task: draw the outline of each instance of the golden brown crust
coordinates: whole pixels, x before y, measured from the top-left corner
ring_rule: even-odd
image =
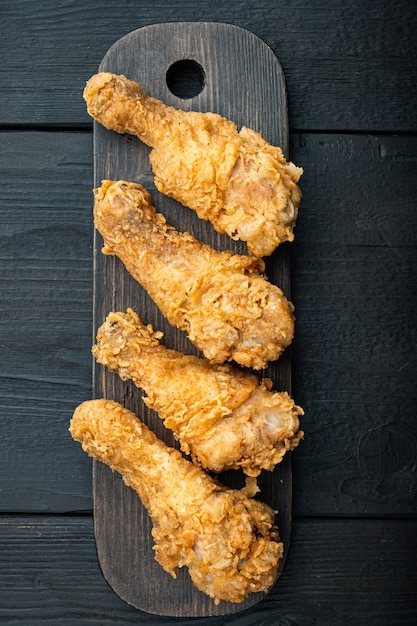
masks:
[[[268,506],[247,496],[243,490],[234,490],[226,488],[188,461],[176,450],[169,448],[144,426],[134,414],[115,402],[103,399],[84,402],[75,411],[70,424],[72,438],[80,442],[85,452],[121,474],[125,483],[137,492],[152,519],[155,544],[155,559],[175,578],[178,567],[187,566],[194,584],[218,603],[222,600],[239,603],[252,592],[267,591],[274,582],[283,550],[274,521],[274,511]]]
[[[188,233],[180,233],[167,224],[163,216],[155,212],[148,192],[140,185],[123,181],[103,181],[102,186],[95,190],[95,224],[105,241],[104,253],[117,255],[131,274],[146,290],[171,324],[187,332],[190,339],[211,362],[221,363],[233,360],[241,365],[258,369],[265,368],[269,361],[275,360],[292,341],[294,330],[293,306],[278,287],[270,283],[262,274],[265,265],[261,259],[214,250],[211,246],[199,242]]]
[[[142,141],[153,148],[150,158],[158,190],[194,210],[201,219],[209,220],[218,232],[228,234],[231,238],[246,241],[250,252],[259,257],[270,255],[281,242],[294,240],[293,229],[296,221],[301,194],[298,184],[302,169],[285,160],[281,149],[268,144],[259,133],[244,127],[239,131],[234,123],[214,113],[185,112],[166,105],[160,101],[147,95],[139,85],[123,76],[101,73],[92,77],[85,86],[84,95],[90,115],[109,129],[122,133],[133,133]]]
[[[160,333],[155,333],[150,325],[145,326],[133,310],[129,309],[126,313],[118,312],[110,313],[98,331],[93,353],[97,361],[119,374],[123,380],[131,380],[148,395],[143,399],[148,406],[158,412],[166,427],[172,430],[185,453],[192,455],[194,461],[207,469],[220,472],[226,469],[242,469],[247,475],[256,476],[263,469],[272,470],[275,465],[281,461],[285,453],[297,446],[303,433],[299,430],[299,416],[303,413],[286,392],[280,393],[271,390],[272,383],[266,378],[261,384],[256,376],[231,366],[210,364],[207,360],[172,350],[159,343]]]

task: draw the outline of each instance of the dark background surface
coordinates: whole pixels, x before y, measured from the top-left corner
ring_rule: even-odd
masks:
[[[294,495],[292,544],[285,570],[268,597],[247,612],[223,618],[191,619],[190,624],[253,626],[328,624],[410,625],[417,622],[417,428],[416,424],[417,236],[417,13],[413,0],[386,1],[219,1],[214,5],[207,2],[85,1],[21,1],[0,3],[0,170],[2,183],[0,201],[0,622],[8,625],[137,624],[177,624],[185,621],[149,616],[125,604],[111,591],[101,574],[96,558],[92,516],[91,463],[67,432],[74,406],[91,397],[92,290],[92,126],[81,96],[85,81],[94,73],[108,48],[124,34],[147,24],[172,21],[222,21],[248,28],[268,43],[281,61],[288,85],[291,159],[304,168],[302,186],[304,195],[291,254],[291,289],[297,317],[296,337],[292,347],[292,394],[305,410],[305,440],[293,454]]]

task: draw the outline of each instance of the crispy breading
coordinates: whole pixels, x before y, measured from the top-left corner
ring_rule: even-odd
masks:
[[[280,148],[268,144],[259,133],[245,127],[238,131],[234,123],[215,113],[187,112],[173,108],[147,95],[139,85],[123,76],[107,73],[99,73],[90,78],[83,92],[89,114],[107,128],[122,133],[132,133],[151,148],[150,160],[158,190],[194,210],[201,219],[209,220],[217,231],[246,242],[251,253],[259,257],[270,255],[280,243],[294,240],[293,228],[296,221],[301,194],[298,184],[302,169],[286,161]]]
[[[286,392],[273,392],[271,380],[265,379],[260,383],[257,376],[228,365],[215,365],[193,355],[186,355],[168,348],[159,342],[162,333],[154,332],[151,325],[145,326],[133,309],[126,312],[111,312],[97,333],[97,342],[92,351],[98,362],[118,373],[123,380],[131,380],[146,393],[145,403],[159,414],[167,428],[171,429],[184,452],[192,455],[193,460],[207,469],[219,472],[229,469],[242,469],[247,475],[257,476],[262,469],[271,470],[281,461],[285,453],[297,446],[303,434],[299,429],[299,417],[303,412]]]
[[[187,332],[189,339],[212,362],[220,363],[233,360],[241,365],[258,369],[265,368],[269,361],[276,360],[292,340],[294,332],[293,306],[286,298],[281,289],[270,283],[262,274],[265,265],[262,259],[218,251],[198,241],[188,233],[180,233],[166,223],[165,218],[152,207],[150,194],[140,185],[123,181],[103,181],[102,187],[94,190],[95,200],[94,212],[95,224],[105,242],[104,253],[117,255],[130,273],[145,289],[171,324]]]
[[[235,490],[225,487],[183,457],[179,451],[168,447],[138,420],[134,414],[115,402],[103,399],[84,402],[75,411],[70,424],[71,435],[91,457],[103,462],[122,475],[124,483],[135,490],[152,518],[155,558],[167,572],[175,578],[179,567],[186,566],[196,587],[214,599],[216,605],[222,600],[239,603],[252,592],[267,591],[275,580],[283,549],[274,520],[274,512],[268,505],[247,496],[244,490]]]

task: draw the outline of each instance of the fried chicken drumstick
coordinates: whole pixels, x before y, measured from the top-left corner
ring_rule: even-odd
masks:
[[[108,129],[136,135],[140,140],[152,148],[150,159],[157,189],[195,211],[201,219],[209,220],[218,232],[228,234],[232,239],[246,241],[250,252],[256,256],[269,256],[280,243],[294,240],[293,231],[302,194],[297,184],[303,170],[285,159],[281,149],[268,144],[259,133],[242,126],[239,133],[234,123],[214,113],[187,112],[173,108],[146,94],[138,84],[124,76],[104,72],[94,75],[87,83],[83,94],[90,115]]]
[[[151,325],[145,326],[133,310],[128,309],[126,313],[116,312],[110,314],[98,331],[97,342],[92,351],[98,362],[118,373],[123,380],[131,380],[148,395],[143,399],[147,405],[158,413],[167,428],[171,429],[186,455],[191,453],[193,460],[207,469],[219,472],[229,469],[242,469],[247,475],[257,476],[262,469],[270,470],[281,461],[286,451],[296,448],[303,433],[299,429],[299,416],[303,413],[286,392],[271,391],[272,383],[268,378],[260,382],[256,376],[231,366],[211,364],[206,360],[170,349],[159,343],[162,333],[154,332]]]
[[[140,422],[132,412],[111,400],[93,400],[84,402],[75,411],[70,424],[71,435],[91,457],[103,462],[122,475],[124,482],[135,490],[152,518],[155,558],[165,570],[175,578],[179,567],[186,566],[195,586],[214,599],[216,605],[222,600],[239,603],[252,592],[267,591],[274,582],[283,550],[274,521],[274,512],[268,505],[247,496],[244,491],[226,488],[183,457],[179,451],[168,447]]]
[[[279,288],[267,281],[261,273],[264,269],[263,259],[217,251],[210,246],[199,242],[188,233],[180,233],[166,223],[165,218],[153,208],[149,193],[140,185],[123,181],[103,181],[102,187],[94,190],[95,202],[94,211],[95,225],[105,241],[104,253],[117,255],[131,275],[142,285],[171,324],[187,332],[190,341],[201,350],[208,359],[217,363],[233,360],[244,366],[262,369],[271,361],[277,359],[293,338],[294,330],[293,307]]]

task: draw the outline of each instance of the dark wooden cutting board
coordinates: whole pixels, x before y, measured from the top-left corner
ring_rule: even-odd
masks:
[[[280,63],[269,47],[252,33],[232,25],[213,23],[170,23],[152,25],[133,31],[115,43],[105,56],[99,69],[125,75],[141,84],[150,95],[183,110],[214,111],[232,120],[240,127],[246,125],[261,133],[270,143],[281,146],[288,158],[288,119],[285,81]],[[194,587],[184,567],[175,581],[153,560],[151,522],[137,495],[103,464],[95,462],[93,469],[94,523],[98,557],[104,576],[115,592],[128,603],[148,613],[173,616],[208,616],[234,613],[249,607],[263,598],[265,594],[253,594],[240,604],[223,602],[216,606],[212,600]],[[136,138],[111,132],[94,122],[94,184],[98,187],[103,179],[123,179],[141,183],[150,191],[155,206],[178,230],[191,232],[194,236],[218,249],[230,249],[244,254],[247,246],[217,234],[209,223],[199,220],[193,212],[156,191],[148,158],[149,149]],[[128,274],[117,258],[102,255],[102,237],[96,232],[94,244],[94,334],[110,311],[134,308],[143,320],[165,333],[163,341],[167,346],[188,353],[198,354],[185,334],[169,326],[145,292]],[[156,414],[146,408],[139,392],[132,383],[123,383],[118,376],[95,364],[93,381],[94,397],[109,397],[132,409],[167,445],[177,445]],[[273,473],[264,472],[259,479],[260,498],[278,510],[277,519],[286,557],[289,547],[291,523],[291,460],[289,454]],[[266,260],[268,279],[280,286],[289,297],[290,284],[288,243]],[[290,391],[290,350],[264,373],[273,379],[275,389]],[[228,472],[219,478],[229,485],[237,488],[245,484],[241,472]]]

